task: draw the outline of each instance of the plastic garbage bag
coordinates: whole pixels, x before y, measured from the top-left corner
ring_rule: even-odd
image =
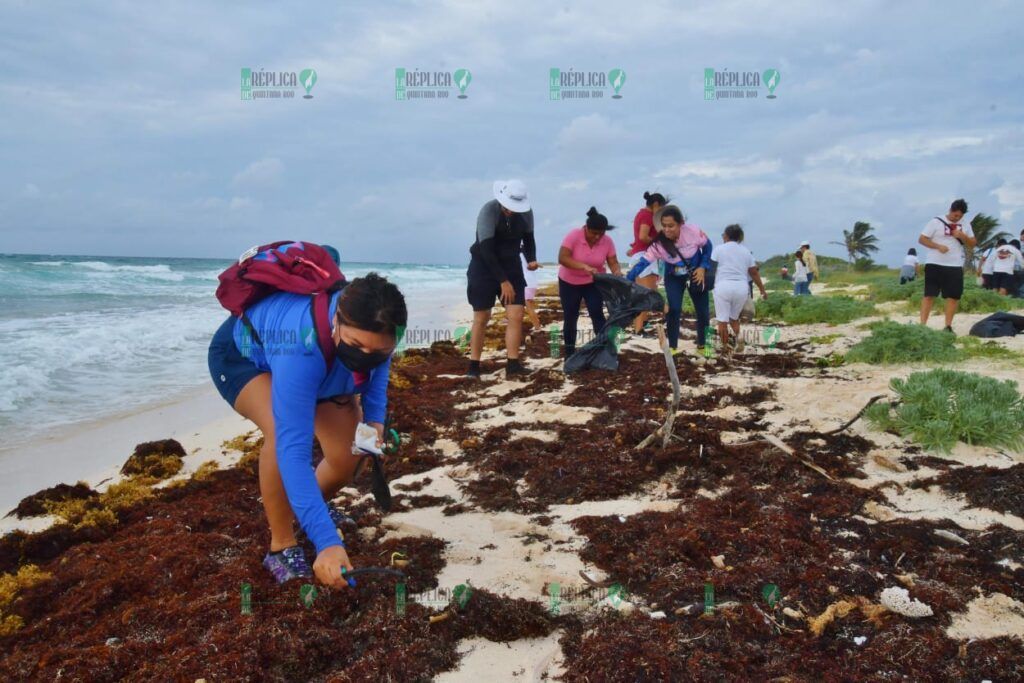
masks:
[[[592,368],[614,371],[618,370],[618,338],[639,314],[645,312],[662,312],[664,305],[664,301],[660,293],[631,282],[622,277],[606,274],[595,274],[594,282],[601,294],[608,312],[606,324],[594,339],[579,349],[564,362],[564,371],[568,374]]]
[[[976,337],[987,338],[1014,336],[1024,330],[1024,316],[1015,315],[1003,312],[997,312],[975,323],[970,329],[969,334]]]

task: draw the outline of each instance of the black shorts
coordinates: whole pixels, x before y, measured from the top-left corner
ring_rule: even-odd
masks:
[[[925,273],[924,296],[930,298],[938,296],[948,299],[958,300],[962,297],[964,272],[962,267],[931,264],[925,264]]]
[[[472,257],[467,272],[467,298],[474,311],[489,311],[495,304],[496,299],[500,299],[501,283],[495,279],[486,265],[479,259]],[[512,305],[525,305],[525,289],[526,285],[521,263],[518,259],[514,262],[502,263],[502,268],[506,272],[515,292],[515,299]]]
[[[238,319],[230,315],[220,327],[212,338],[208,352],[208,365],[212,379],[219,392],[226,402],[233,407],[240,392],[252,379],[265,372],[256,367],[254,363],[242,355],[234,341],[233,331]]]
[[[989,276],[992,289],[1005,289],[1009,292],[1015,291],[1015,278],[1013,273],[1008,273],[994,272]]]

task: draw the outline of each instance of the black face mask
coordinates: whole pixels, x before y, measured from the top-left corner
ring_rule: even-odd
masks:
[[[338,359],[352,372],[368,372],[385,362],[391,354],[379,351],[368,353],[343,341],[339,341],[337,345],[336,354]]]

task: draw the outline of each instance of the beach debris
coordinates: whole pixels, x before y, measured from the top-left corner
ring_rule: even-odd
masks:
[[[860,646],[864,644],[867,640],[867,636],[857,636],[853,638],[853,639],[856,645]]]
[[[967,540],[954,533],[941,529],[933,530],[934,535],[939,536],[939,537],[965,546],[971,544]]]
[[[121,468],[120,473],[127,476],[142,475],[159,479],[164,479],[178,473],[184,464],[182,460],[187,454],[179,441],[172,439],[166,439],[141,443],[136,446],[133,453]]]
[[[663,325],[659,324],[655,326],[662,351],[665,358],[666,366],[672,389],[672,394],[664,423],[637,445],[635,450],[641,450],[653,442],[660,435],[662,439],[662,448],[666,448],[672,436],[674,423],[681,397],[681,387],[676,366],[665,333]]]
[[[409,560],[407,559],[405,554],[399,551],[396,551],[391,554],[391,558],[390,562],[391,566],[401,569],[407,567],[409,564]]]
[[[726,567],[724,560],[725,555],[717,555],[710,558],[715,567],[721,569],[725,569]]]
[[[656,611],[650,612],[648,616],[652,619],[663,619],[667,616],[665,612],[660,610]]]
[[[907,617],[916,618],[924,617],[933,615],[933,610],[927,605],[915,599],[910,598],[908,591],[904,588],[890,587],[883,590],[880,597],[881,604],[890,611]]]
[[[855,416],[839,427],[828,432],[824,432],[825,435],[834,435],[844,431],[861,418],[872,405],[886,396],[883,395],[879,395],[871,398],[863,408],[857,412]]]
[[[790,447],[777,437],[769,433],[763,434],[763,439],[767,441],[774,446],[785,453],[794,457],[806,466],[824,476],[828,479],[834,481],[834,478],[826,471],[806,458],[800,456]]]
[[[784,615],[792,619],[799,620],[805,619],[803,613],[793,608],[789,607],[783,607],[782,611]]]
[[[906,466],[901,463],[899,463],[884,455],[880,454],[874,454],[871,460],[881,467],[896,472],[903,472],[907,471]]]
[[[855,610],[859,610],[865,618],[878,627],[883,625],[882,617],[888,610],[887,606],[875,604],[861,595],[849,600],[843,599],[831,604],[817,617],[805,617],[813,635],[817,637],[821,636],[829,625],[834,621],[845,617]]]
[[[912,588],[915,584],[915,579],[919,576],[915,573],[908,573],[904,574],[899,574],[894,577],[901,583],[908,588]]]

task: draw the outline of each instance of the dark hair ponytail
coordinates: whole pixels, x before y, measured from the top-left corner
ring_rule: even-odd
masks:
[[[731,224],[726,227],[724,231],[726,237],[731,241],[741,243],[744,238],[744,232],[742,228],[739,224]]]
[[[375,272],[371,272],[364,276],[356,278],[346,285],[339,298],[337,309],[337,317],[345,324],[359,329],[377,333],[386,333],[397,338],[399,328],[405,328],[407,321],[407,310],[404,297],[397,286]]]
[[[667,203],[667,199],[660,193],[656,193],[644,192],[643,197],[646,202],[646,207],[651,208],[655,203],[663,206]]]
[[[586,226],[592,230],[603,232],[608,230],[609,228],[608,220],[604,215],[600,214],[596,208],[592,206],[587,213],[587,217]]]

